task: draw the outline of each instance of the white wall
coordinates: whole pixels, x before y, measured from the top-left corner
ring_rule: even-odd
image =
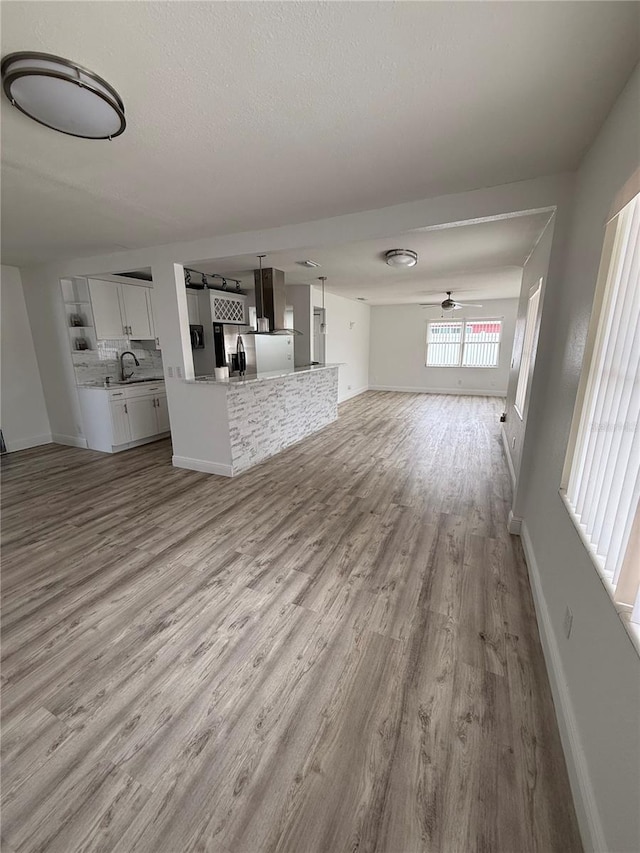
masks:
[[[371,310],[370,387],[381,390],[395,390],[443,393],[461,393],[506,396],[518,303],[517,299],[483,300],[483,307],[456,311],[453,319],[503,318],[503,329],[498,368],[474,368],[426,367],[426,337],[428,321],[441,319],[441,311],[436,308],[423,309],[416,305],[395,305],[373,306]]]
[[[606,592],[558,494],[580,374],[605,229],[615,197],[640,164],[640,69],[636,69],[578,171],[572,220],[560,277],[555,281],[550,270],[541,327],[538,358],[516,498],[522,509],[523,535],[537,598],[540,626],[552,682],[579,817],[587,848],[602,851],[640,851],[640,659]],[[569,640],[564,637],[562,625],[566,605],[573,611],[573,628]]]
[[[1,269],[0,296],[1,385],[0,390],[0,423],[8,451],[18,450],[50,442],[51,434],[40,375],[38,370],[32,333],[27,314],[20,273],[17,268],[3,265]]]
[[[370,312],[370,307],[363,303],[325,292],[325,302],[327,330],[325,344],[325,362],[342,364],[339,370],[339,382],[338,401],[342,402],[368,389],[369,385]],[[322,307],[321,289],[313,288],[313,304],[317,307]]]

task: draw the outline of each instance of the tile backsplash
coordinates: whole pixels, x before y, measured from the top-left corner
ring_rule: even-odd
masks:
[[[136,366],[131,358],[126,358],[125,365],[127,372],[134,371],[135,378],[153,378],[162,376],[163,370],[161,351],[156,349],[153,341],[139,341],[131,342],[126,338],[97,341],[95,350],[73,351],[72,356],[76,378],[76,383],[80,385],[95,384],[102,384],[108,375],[114,381],[119,379],[120,367],[119,357],[122,352],[128,350],[134,353],[140,363],[140,367]]]

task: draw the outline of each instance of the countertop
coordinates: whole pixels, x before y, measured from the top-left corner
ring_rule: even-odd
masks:
[[[77,387],[82,388],[90,388],[103,390],[107,390],[122,387],[126,387],[140,385],[151,382],[164,382],[165,380],[163,375],[156,377],[147,377],[133,381],[111,381],[107,386],[104,381],[96,380],[79,383]]]
[[[214,376],[208,375],[197,377],[192,380],[184,380],[190,384],[209,384],[227,387],[242,386],[272,380],[339,367],[340,363],[333,363],[322,365],[312,365],[301,367],[264,372],[256,374],[250,374],[243,377],[239,376],[232,376],[224,380],[217,380]]]

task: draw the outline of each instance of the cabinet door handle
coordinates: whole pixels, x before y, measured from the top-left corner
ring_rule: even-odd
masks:
[[[160,402],[158,397],[156,401],[157,402],[157,406],[160,407]]]
[[[156,405],[156,400],[157,399],[153,398],[153,406],[155,409]]]
[[[126,402],[124,405],[124,412],[127,413],[128,413],[128,410]]]

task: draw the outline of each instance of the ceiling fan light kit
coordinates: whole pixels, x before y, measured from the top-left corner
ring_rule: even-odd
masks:
[[[393,249],[385,252],[385,260],[388,265],[403,268],[409,268],[415,266],[418,260],[418,256],[415,251],[408,249]]]
[[[112,139],[124,132],[126,125],[124,105],[117,91],[105,80],[93,72],[67,59],[50,54],[34,52],[19,52],[10,54],[3,59],[0,68],[4,92],[10,103],[27,116],[42,125],[68,135],[90,139]]]
[[[440,303],[421,303],[421,307],[434,307],[439,306],[442,310],[447,312],[464,308],[479,308],[483,307],[482,304],[472,303],[461,303],[452,299],[452,292],[447,290],[445,299]]]

